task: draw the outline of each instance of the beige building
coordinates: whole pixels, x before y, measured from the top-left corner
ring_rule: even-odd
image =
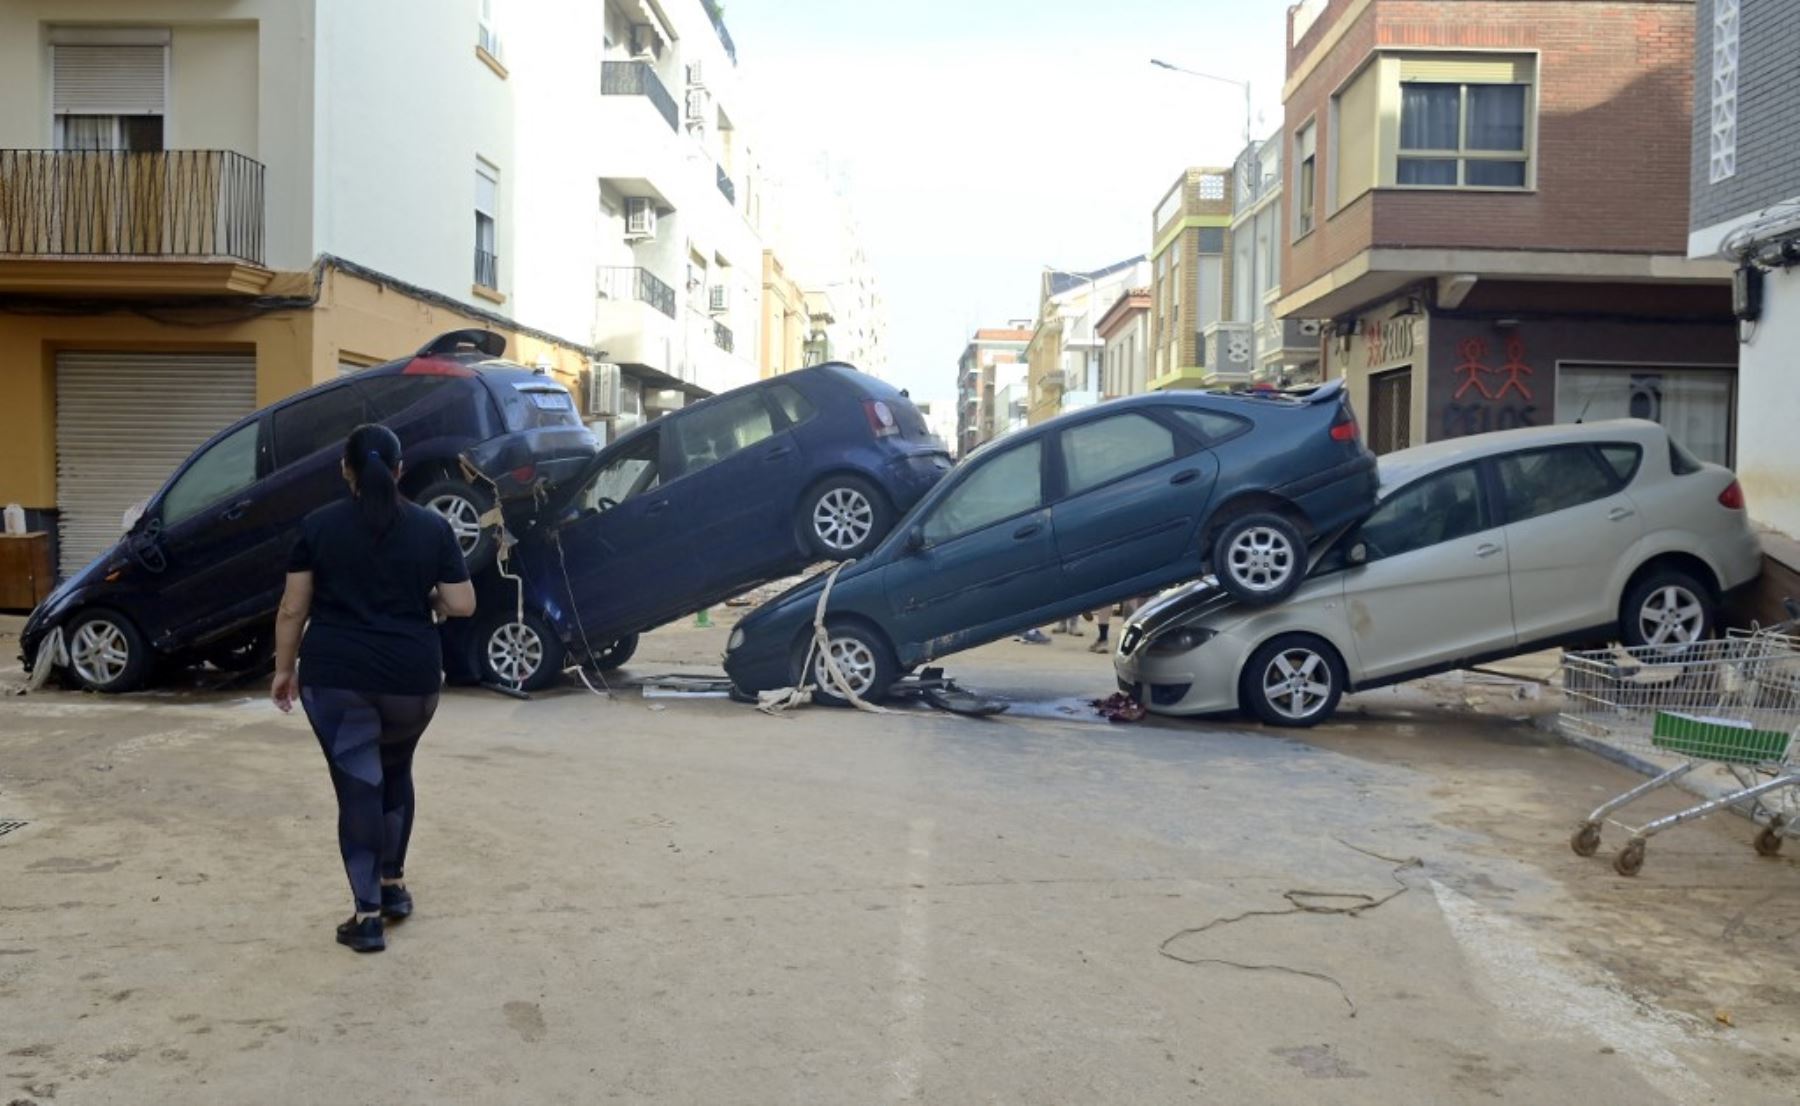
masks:
[[[1148,387],[1147,360],[1150,342],[1149,315],[1152,294],[1148,288],[1133,288],[1120,295],[1098,322],[1098,332],[1103,344],[1101,394],[1102,400],[1143,393]]]
[[[1228,300],[1232,200],[1229,189],[1230,170],[1215,168],[1190,168],[1172,185],[1156,206],[1152,221],[1149,389],[1211,387],[1248,381],[1250,366],[1247,336],[1217,328]]]
[[[765,378],[793,371],[806,365],[805,350],[810,321],[804,290],[788,273],[773,251],[765,250],[763,254],[762,295],[762,343],[760,363],[761,375]]]

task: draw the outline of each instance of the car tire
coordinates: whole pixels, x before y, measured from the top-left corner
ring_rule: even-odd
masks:
[[[1710,589],[1687,573],[1671,568],[1655,568],[1628,590],[1621,611],[1619,632],[1622,643],[1629,647],[1647,647],[1680,648],[1712,637],[1717,627],[1717,608]]]
[[[475,667],[484,683],[493,683],[523,691],[538,691],[553,685],[562,675],[566,653],[563,643],[545,618],[535,612],[526,611],[522,619],[510,612],[489,620],[474,637]]]
[[[885,537],[893,525],[893,513],[886,498],[876,486],[863,478],[847,474],[826,478],[802,496],[798,527],[810,551],[820,559],[839,561],[860,559]]]
[[[274,658],[275,646],[273,628],[271,627],[210,645],[198,652],[198,658],[223,673],[241,674],[250,673],[270,665]]]
[[[69,661],[68,671],[78,687],[105,693],[120,693],[135,690],[143,685],[153,670],[155,659],[143,635],[129,618],[109,610],[91,610],[80,615],[70,622],[64,639]]]
[[[1306,576],[1308,557],[1307,543],[1294,523],[1279,514],[1264,511],[1232,517],[1216,534],[1211,551],[1211,567],[1222,588],[1236,600],[1247,605],[1268,605],[1280,602],[1294,593]]]
[[[621,667],[627,663],[635,653],[639,643],[639,634],[630,634],[615,641],[595,654],[592,659],[594,666],[602,672],[611,671]]]
[[[416,502],[444,518],[452,526],[471,576],[489,566],[495,558],[498,546],[498,526],[483,525],[480,520],[493,508],[494,500],[490,492],[457,479],[440,479],[421,488],[413,497]]]
[[[841,622],[827,625],[829,646],[856,693],[864,702],[875,704],[883,700],[897,678],[897,667],[890,647],[882,635],[860,624]],[[852,707],[850,700],[829,689],[828,676],[818,656],[812,656],[810,668],[804,675],[803,682],[815,685],[813,699],[816,704],[837,707]],[[802,660],[809,657],[810,635],[803,640],[799,650]]]
[[[1257,649],[1246,664],[1240,678],[1240,704],[1258,719],[1269,725],[1303,729],[1319,724],[1334,715],[1347,681],[1343,661],[1332,645],[1313,635],[1297,633],[1278,636]]]

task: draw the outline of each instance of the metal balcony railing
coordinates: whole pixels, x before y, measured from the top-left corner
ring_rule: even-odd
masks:
[[[718,189],[731,204],[735,205],[735,185],[730,176],[723,167],[719,166],[716,171],[716,181]]]
[[[609,299],[631,299],[650,305],[672,319],[677,318],[675,290],[649,270],[641,267],[602,267],[597,270],[597,295]]]
[[[484,288],[498,289],[498,261],[495,253],[477,248],[474,254],[474,283]]]
[[[264,165],[240,154],[221,150],[119,151],[81,151],[0,149],[0,256],[230,258],[261,266],[265,257]]]
[[[602,95],[638,95],[647,97],[665,119],[672,131],[679,132],[679,112],[675,101],[649,63],[639,61],[604,61],[602,67],[601,89]]]
[[[725,52],[734,65],[738,62],[734,43],[724,23],[722,10],[717,0],[703,0],[706,11]]]
[[[728,353],[734,351],[734,336],[732,330],[722,323],[715,321],[712,325],[714,344],[720,349]]]

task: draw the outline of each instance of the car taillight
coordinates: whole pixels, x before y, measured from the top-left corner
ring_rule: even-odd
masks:
[[[1718,502],[1727,509],[1736,511],[1745,509],[1746,499],[1740,484],[1734,480],[1718,497]]]
[[[882,400],[866,400],[863,405],[872,431],[877,438],[891,436],[900,432],[891,408]]]
[[[416,375],[462,377],[472,377],[476,375],[475,370],[454,361],[427,357],[418,357],[409,362],[402,371],[403,375]]]
[[[1336,442],[1352,442],[1358,438],[1359,431],[1354,415],[1347,407],[1342,407],[1339,412],[1330,429],[1330,437]]]
[[[527,465],[511,471],[510,476],[513,481],[520,485],[529,484],[536,476],[535,465]]]

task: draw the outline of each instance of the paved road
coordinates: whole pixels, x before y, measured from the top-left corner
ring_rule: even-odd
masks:
[[[1755,858],[1741,824],[1704,827],[1660,840],[1636,882],[1567,851],[1572,813],[1632,779],[1525,726],[1437,712],[1427,699],[1380,698],[1304,741],[1236,723],[1120,726],[1036,718],[990,720],[809,710],[775,719],[724,701],[649,702],[566,690],[524,704],[481,693],[450,694],[420,756],[421,813],[411,874],[421,913],[394,930],[387,954],[357,958],[331,943],[346,908],[328,782],[305,725],[241,694],[166,693],[113,700],[54,693],[0,701],[0,815],[32,823],[0,839],[0,1098],[43,1104],[301,1102],[1009,1103],[1788,1102],[1800,1070],[1799,866]],[[1065,643],[994,646],[957,662],[965,681],[1061,698],[1108,689],[1105,660]],[[700,664],[723,644],[724,627],[663,632],[649,639],[639,671]]]

